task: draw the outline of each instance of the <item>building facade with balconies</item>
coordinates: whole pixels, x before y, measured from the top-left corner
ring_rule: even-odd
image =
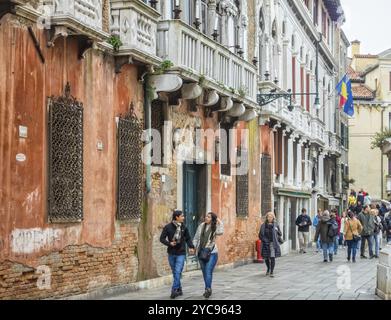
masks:
[[[343,208],[344,193],[342,189],[341,162],[342,152],[340,134],[341,117],[337,107],[337,94],[335,90],[346,51],[346,44],[343,40],[340,26],[344,20],[343,11],[339,1],[288,1],[259,1],[256,11],[258,20],[255,53],[259,61],[258,87],[262,95],[261,103],[265,105],[261,108],[259,122],[260,126],[267,126],[270,130],[264,130],[272,145],[271,155],[273,160],[273,206],[287,242],[283,245],[285,251],[298,249],[296,219],[302,208],[306,208],[313,219],[318,209]],[[278,99],[265,104],[264,98],[267,93],[293,93],[292,99]],[[314,104],[317,92],[320,105]],[[318,87],[315,81],[318,77]]]
[[[295,220],[300,208],[305,207],[313,214],[317,208],[337,204],[338,160],[341,156],[338,119],[335,115],[335,89],[340,39],[336,23],[342,15],[337,1],[281,1],[189,0],[166,1],[116,0],[9,0],[0,4],[0,76],[8,81],[0,83],[0,113],[2,121],[0,147],[2,159],[0,192],[3,218],[0,226],[0,298],[13,298],[68,296],[168,275],[170,271],[165,248],[159,241],[161,230],[170,220],[172,209],[183,209],[191,236],[208,211],[216,212],[225,224],[225,234],[218,238],[220,264],[247,263],[253,259],[262,216],[274,210],[284,232],[284,253],[296,248]],[[260,107],[256,95],[272,90],[285,92],[289,89],[296,94],[291,112],[287,100],[280,99]],[[319,84],[320,110],[313,108],[313,97],[297,95],[315,91],[316,50],[314,46],[319,30],[325,35],[319,47]],[[187,256],[185,271],[200,267],[194,257]]]

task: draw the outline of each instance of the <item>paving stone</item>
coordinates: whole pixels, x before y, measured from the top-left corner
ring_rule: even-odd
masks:
[[[234,269],[218,270],[214,273],[212,299],[218,299],[243,300],[247,299],[258,300],[333,300],[337,299],[346,300],[358,300],[379,299],[375,295],[377,263],[373,260],[360,260],[355,264],[347,264],[345,252],[337,255],[332,263],[323,264],[321,254],[309,253],[305,255],[293,254],[277,259],[274,278],[264,276],[266,269],[265,265],[253,264],[239,267]],[[147,289],[116,296],[107,297],[107,299],[135,300],[139,299],[146,300],[154,300],[158,299],[169,300],[171,286],[164,286],[159,288]],[[195,275],[182,280],[184,295],[177,300],[191,299],[204,300],[202,296],[204,283],[201,275]],[[350,290],[340,290],[337,285],[340,276],[337,272],[339,266],[348,266],[351,273]]]

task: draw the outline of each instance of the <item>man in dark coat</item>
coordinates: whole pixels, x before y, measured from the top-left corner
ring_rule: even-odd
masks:
[[[300,253],[306,253],[306,249],[308,245],[309,233],[309,229],[312,224],[311,218],[307,215],[307,211],[304,207],[302,210],[301,216],[300,214],[297,219],[295,224],[298,226],[298,231],[300,247]]]
[[[189,247],[189,253],[194,255],[194,247],[188,230],[184,223],[184,216],[181,210],[174,210],[172,218],[172,222],[165,226],[160,237],[160,242],[167,246],[168,259],[173,275],[173,282],[171,296],[172,300],[178,296],[183,294],[180,280],[186,256],[186,243]]]
[[[362,258],[366,259],[365,252],[365,244],[366,240],[368,242],[368,246],[370,259],[373,259],[374,256],[373,251],[373,237],[375,229],[375,224],[374,217],[370,214],[370,210],[369,206],[364,206],[363,211],[358,215],[358,219],[362,225],[363,227],[361,234],[362,241],[361,242],[361,258]]]

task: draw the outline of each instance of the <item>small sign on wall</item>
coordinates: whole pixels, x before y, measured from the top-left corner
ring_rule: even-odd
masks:
[[[22,153],[20,153],[16,155],[16,161],[20,162],[24,162],[26,159],[26,155]]]
[[[19,137],[22,138],[27,138],[28,134],[28,128],[25,126],[19,126]]]

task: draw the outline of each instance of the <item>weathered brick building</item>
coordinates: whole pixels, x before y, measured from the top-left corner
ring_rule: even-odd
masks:
[[[0,77],[7,80],[0,83],[0,299],[64,297],[153,278],[170,274],[165,247],[159,241],[161,230],[170,220],[172,210],[178,208],[185,213],[186,223],[192,234],[207,212],[214,211],[225,223],[225,234],[218,239],[220,264],[245,263],[253,260],[262,215],[276,208],[273,197],[275,152],[274,148],[275,121],[264,116],[257,102],[257,91],[271,82],[261,78],[268,56],[259,51],[260,20],[252,19],[260,10],[260,1],[199,1],[181,0],[179,9],[169,1],[111,0],[59,0],[56,7],[52,1],[8,0],[0,4]],[[186,270],[198,268],[197,260],[188,255]],[[208,132],[205,137],[198,137],[199,129]]]

